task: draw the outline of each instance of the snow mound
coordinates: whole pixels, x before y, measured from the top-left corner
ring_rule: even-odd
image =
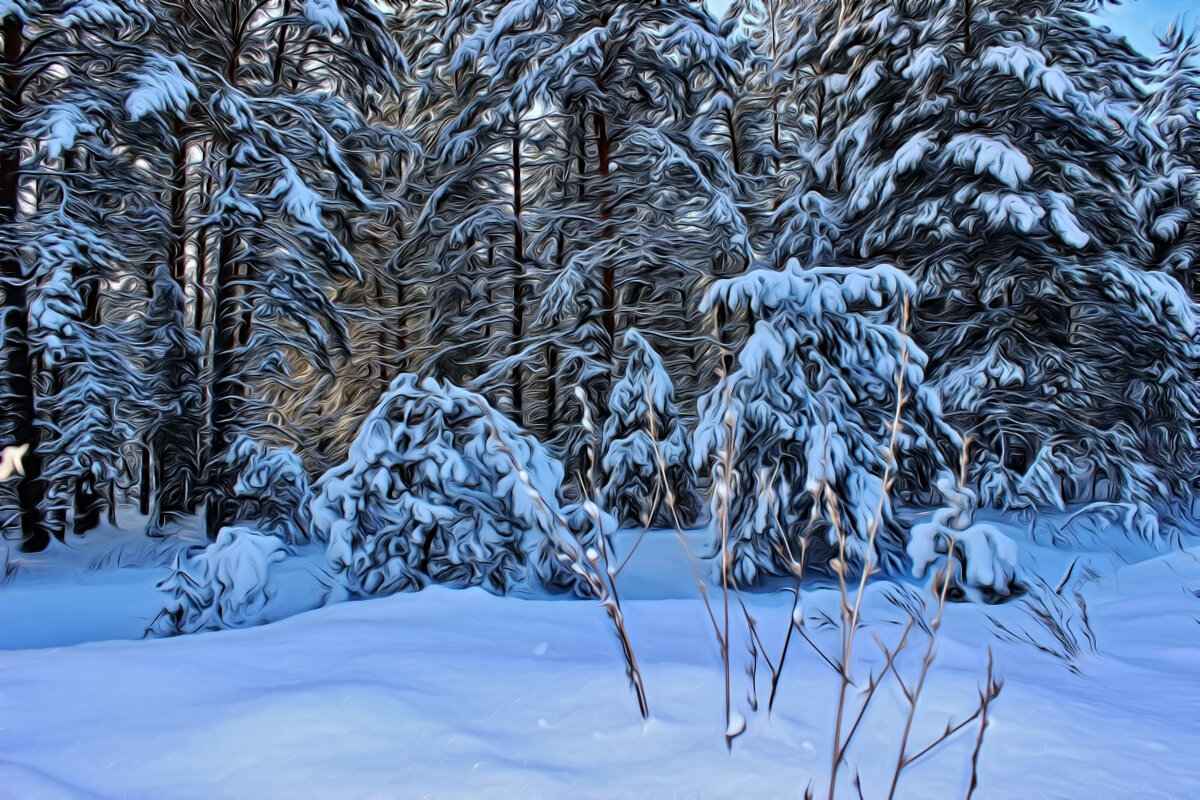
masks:
[[[157,588],[171,594],[164,608],[148,628],[147,635],[168,636],[201,631],[252,626],[263,623],[262,613],[275,590],[272,567],[286,557],[286,545],[280,538],[242,527],[226,527],[221,530],[216,540],[207,546],[195,546],[177,553],[171,574],[158,583]]]
[[[447,383],[402,374],[362,426],[345,463],[322,476],[312,507],[315,530],[328,544],[326,557],[348,595],[365,597],[419,589],[432,582],[458,587],[480,586],[495,594],[522,588],[584,591],[577,575],[560,559],[581,549],[574,532],[587,527],[584,514],[559,502],[563,468],[539,442],[492,408],[482,396]]]

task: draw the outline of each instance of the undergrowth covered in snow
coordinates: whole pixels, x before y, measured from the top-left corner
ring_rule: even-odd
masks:
[[[228,527],[222,529],[215,541],[205,546],[195,546],[178,550],[169,575],[157,584],[157,588],[170,596],[164,608],[147,629],[147,633],[160,636],[256,625],[265,621],[262,614],[276,588],[271,574],[274,566],[286,557],[286,544],[281,539],[246,528]]]
[[[524,588],[587,593],[566,560],[593,534],[589,518],[561,501],[562,467],[538,441],[492,408],[482,396],[449,384],[405,374],[397,380],[362,426],[345,463],[322,476],[312,505],[315,534],[327,543],[329,564],[349,596],[375,596],[440,583],[456,587],[479,586],[498,594]]]

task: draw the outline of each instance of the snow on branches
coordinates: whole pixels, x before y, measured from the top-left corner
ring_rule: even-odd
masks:
[[[694,501],[695,496],[694,476],[690,464],[690,447],[686,430],[677,418],[673,382],[658,354],[638,331],[631,329],[624,334],[624,344],[628,351],[624,373],[610,390],[609,413],[604,423],[601,466],[606,479],[602,491],[603,505],[624,522],[636,522],[644,527],[671,525],[673,509],[684,511],[679,524],[687,524],[695,516]]]
[[[346,462],[322,476],[312,508],[317,535],[328,542],[327,559],[349,595],[363,597],[419,589],[432,582],[458,587],[479,586],[497,594],[532,588],[587,592],[563,559],[578,549],[574,528],[583,521],[578,509],[561,505],[558,498],[563,476],[562,465],[537,441],[491,407],[482,396],[450,384],[402,374],[360,428]]]
[[[717,491],[717,508],[730,508],[729,550],[733,577],[744,586],[789,571],[807,545],[845,544],[845,557],[861,566],[866,561],[894,571],[903,563],[904,539],[893,516],[892,483],[908,498],[951,500],[946,491],[956,482],[947,460],[962,441],[943,421],[939,398],[925,384],[926,358],[909,337],[897,312],[916,289],[906,274],[887,264],[864,269],[821,267],[805,269],[793,258],[782,270],[760,269],[716,283],[705,301],[705,308],[721,307],[754,317],[753,331],[738,352],[736,366],[701,400],[695,452],[696,467],[710,466],[715,484],[733,492],[727,507]],[[992,590],[1006,594],[1012,569],[974,569],[967,578],[992,578]]]
[[[170,574],[156,585],[159,590],[169,593],[165,606],[146,631],[146,635],[165,636],[256,625],[266,621],[261,614],[275,592],[272,568],[286,557],[286,545],[281,539],[242,527],[228,527],[221,530],[216,540],[206,546],[195,546],[178,551]]]
[[[302,545],[310,541],[312,525],[309,507],[312,497],[308,476],[298,455],[290,449],[269,446],[242,436],[237,441],[232,451],[232,459],[238,467],[233,489],[233,502],[237,505],[233,516],[234,522],[252,522],[255,527],[276,536],[293,545]]]

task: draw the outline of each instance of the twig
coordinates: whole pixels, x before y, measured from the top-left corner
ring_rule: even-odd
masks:
[[[894,649],[889,650],[877,636],[873,636],[885,659],[885,666],[877,676],[872,676],[864,692],[864,697],[859,709],[837,755],[839,763],[844,763],[846,754],[879,686],[890,671],[895,673],[895,660],[898,656],[907,646],[907,639],[912,626],[912,620],[906,626],[898,643]]]
[[[914,721],[919,700],[930,668],[934,660],[937,636],[940,628],[945,606],[945,600],[951,580],[955,543],[951,538],[941,591],[938,596],[938,612],[931,626],[931,636],[922,663],[921,671],[915,688],[910,693],[905,687],[905,694],[909,703],[909,710],[901,739],[900,750],[888,795],[888,800],[894,797],[902,770],[907,766],[906,757],[907,745]]]
[[[796,577],[797,581],[787,629],[778,662],[778,667],[773,669],[768,704],[768,715],[771,711],[777,694],[778,686],[789,648],[793,629],[801,627],[802,621],[796,621],[797,611],[800,606],[800,599],[804,570],[807,561],[808,539],[806,534],[801,540],[801,556],[798,562],[794,559],[788,541],[776,514],[773,519],[780,530],[781,539],[788,550],[788,561]],[[833,667],[832,663],[805,634],[805,640]]]
[[[988,721],[987,713],[991,700],[998,696],[1002,685],[993,678],[993,669],[994,665],[992,649],[989,645],[988,652],[988,663],[986,677],[986,689],[980,690],[980,701],[982,708],[979,731],[971,757],[971,770],[969,787],[965,800],[971,800],[978,785],[978,762]]]
[[[727,439],[722,455],[722,467],[717,486],[721,535],[721,572],[723,605],[722,652],[724,671],[724,680],[726,736],[727,750],[731,751],[733,739],[742,732],[733,726],[732,719],[729,637],[730,631],[729,604],[730,555],[728,547],[729,527],[729,505],[732,492],[732,482],[733,414],[731,409],[726,412]]]

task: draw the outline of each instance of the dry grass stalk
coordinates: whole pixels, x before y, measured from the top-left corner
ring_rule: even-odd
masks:
[[[978,785],[978,761],[988,723],[988,711],[991,703],[999,694],[1003,685],[1001,680],[994,677],[994,669],[992,649],[988,647],[988,662],[985,685],[980,691],[980,727],[972,753],[970,780],[966,800],[971,800]]]
[[[929,630],[929,639],[916,685],[911,691],[897,671],[896,677],[909,707],[896,764],[889,789],[888,800],[894,799],[902,773],[907,767],[945,742],[976,719],[981,718],[981,725],[971,759],[971,783],[968,793],[968,799],[976,788],[978,759],[987,723],[987,713],[991,703],[999,694],[1003,684],[995,678],[992,653],[989,646],[985,686],[979,692],[980,702],[971,714],[956,725],[948,722],[944,730],[925,747],[910,755],[908,745],[921,695],[936,655],[936,645],[943,618],[948,591],[953,579],[956,562],[956,541],[951,537],[947,548],[946,563],[941,575],[941,583],[937,598],[937,612]],[[960,486],[965,485],[970,440],[967,436],[962,445],[959,476]],[[939,584],[936,577],[933,585]]]
[[[652,378],[647,384],[647,417],[653,451],[661,485],[664,495],[663,499],[670,512],[676,537],[684,551],[689,563],[694,582],[704,603],[720,648],[724,652],[726,644],[708,595],[707,589],[683,532],[675,495],[669,484],[666,464],[657,440],[657,425],[653,410],[652,395],[653,387]],[[631,552],[641,540],[641,535]],[[621,567],[628,563],[628,557]]]
[[[779,530],[786,553],[786,559],[796,579],[793,602],[789,617],[789,622],[777,664],[773,667],[768,660],[768,665],[771,669],[771,682],[768,703],[768,714],[772,710],[777,695],[779,682],[786,660],[794,630],[799,630],[801,635],[830,665],[834,666],[820,649],[812,641],[803,629],[803,619],[799,618],[801,592],[809,545],[807,534],[801,541],[801,554],[799,559],[795,558],[777,516],[773,514],[772,518]]]
[[[907,764],[906,760],[907,746],[915,718],[917,706],[929,672],[935,657],[937,636],[940,629],[944,611],[946,597],[951,581],[951,568],[948,561],[939,593],[937,613],[932,623],[928,644],[922,662],[922,667],[915,689],[910,691],[899,675],[896,676],[909,706],[906,722],[902,733],[899,753],[888,795],[889,800],[894,796],[901,772]],[[955,542],[951,539],[949,551],[952,559]]]
[[[732,387],[727,386],[725,398],[726,414],[724,420],[726,427],[726,439],[714,477],[714,494],[717,499],[717,514],[720,527],[720,552],[722,599],[722,623],[718,626],[709,605],[710,614],[713,618],[723,664],[724,684],[725,735],[727,750],[731,751],[733,740],[745,731],[746,725],[744,717],[733,709],[732,699],[730,641],[730,593],[737,588],[732,584],[730,572],[731,558],[729,547],[730,523],[730,506],[736,482],[736,476],[733,469],[735,429],[736,420],[731,407]],[[723,345],[719,345],[721,359],[717,375],[723,379],[726,375],[726,367],[728,351]],[[677,532],[686,552],[690,553],[677,523]],[[707,595],[696,571],[698,584],[708,606]],[[721,339],[719,324],[713,338],[719,343]],[[661,456],[657,456],[661,471],[665,474]],[[752,619],[746,611],[748,621]]]
[[[724,692],[726,729],[725,733],[727,749],[731,751],[733,740],[745,730],[745,721],[739,715],[735,718],[731,700],[731,661],[729,648],[730,620],[729,610],[731,557],[728,545],[730,516],[729,511],[734,482],[733,473],[733,444],[735,419],[731,408],[727,411],[725,419],[727,438],[722,452],[721,465],[714,490],[718,499],[718,512],[721,536],[720,544],[723,619],[721,649],[724,671]]]
[[[616,631],[626,665],[626,673],[635,692],[642,719],[649,719],[649,707],[643,679],[627,629],[612,573],[608,566],[606,539],[607,534],[603,529],[600,511],[593,500],[585,501],[586,512],[598,531],[597,548],[587,548],[575,539],[570,524],[546,500],[532,483],[530,477],[510,448],[504,444],[487,417],[486,408],[480,403],[480,408],[485,412],[484,419],[494,437],[498,450],[508,458],[529,496],[541,511],[551,517],[556,524],[550,529],[565,532],[556,543],[559,548],[559,559],[583,579],[606,612]],[[587,419],[585,405],[585,421],[591,422]]]

